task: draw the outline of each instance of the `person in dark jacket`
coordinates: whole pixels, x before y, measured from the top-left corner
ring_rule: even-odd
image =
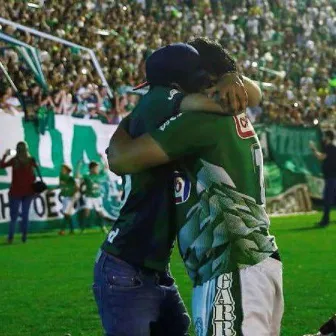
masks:
[[[29,209],[35,193],[33,188],[33,184],[35,180],[34,168],[36,168],[36,163],[29,153],[27,144],[24,142],[18,142],[16,149],[16,155],[9,160],[7,160],[11,153],[11,149],[6,151],[0,162],[0,168],[12,167],[12,179],[9,194],[10,220],[8,238],[8,243],[11,244],[14,238],[15,228],[19,213],[20,205],[21,207],[21,216],[22,220],[21,224],[22,242],[26,242],[29,220]]]
[[[324,212],[323,216],[318,226],[324,227],[328,226],[330,220],[329,216],[332,205],[335,204],[336,198],[336,147],[333,143],[335,138],[334,132],[330,130],[325,132],[323,140],[324,144],[324,152],[319,152],[316,147],[314,143],[311,143],[311,148],[315,156],[318,160],[322,161],[322,170],[325,182],[324,195],[323,193]]]

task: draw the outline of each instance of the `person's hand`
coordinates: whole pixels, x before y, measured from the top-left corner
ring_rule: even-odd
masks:
[[[237,114],[238,114],[245,110],[247,106],[248,97],[244,85],[242,81],[237,73],[229,73],[222,76],[217,85],[218,90],[217,94],[218,94],[217,100],[218,99],[220,104],[224,110],[231,109]]]
[[[9,149],[7,149],[5,153],[5,156],[10,156],[11,154],[11,150]]]

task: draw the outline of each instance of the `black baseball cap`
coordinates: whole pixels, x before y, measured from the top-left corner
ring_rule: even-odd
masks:
[[[197,50],[190,45],[183,43],[174,43],[161,48],[155,51],[146,61],[146,81],[143,83],[135,87],[134,90],[142,88],[149,85],[168,85],[172,83],[178,83],[187,78],[191,74],[196,72],[202,70],[201,65],[200,56]]]

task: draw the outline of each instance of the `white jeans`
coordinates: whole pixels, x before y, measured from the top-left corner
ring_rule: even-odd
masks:
[[[272,258],[268,258],[258,264],[242,269],[235,272],[221,275],[193,289],[192,306],[193,323],[195,327],[196,335],[211,336],[279,336],[284,307],[282,279],[282,263]]]
[[[240,271],[242,298],[243,314],[242,331],[244,336],[276,336],[280,335],[281,322],[284,310],[282,275],[282,263],[272,258],[269,258],[254,266],[246,268]]]

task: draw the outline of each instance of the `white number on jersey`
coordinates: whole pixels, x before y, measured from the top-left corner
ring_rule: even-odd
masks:
[[[255,172],[259,175],[260,193],[260,199],[262,204],[265,205],[266,203],[266,197],[264,180],[263,171],[263,155],[259,143],[257,143],[252,146],[252,154],[255,167]]]

